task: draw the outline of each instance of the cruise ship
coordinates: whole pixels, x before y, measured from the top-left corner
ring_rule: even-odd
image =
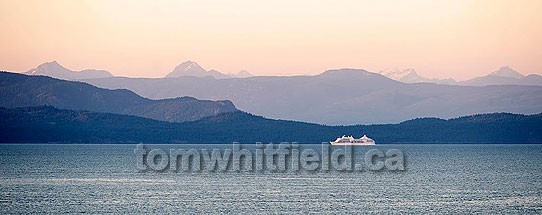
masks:
[[[347,136],[343,135],[342,137],[336,139],[335,141],[329,143],[332,145],[375,145],[375,141],[365,135],[364,134],[361,138],[357,139],[352,136]]]

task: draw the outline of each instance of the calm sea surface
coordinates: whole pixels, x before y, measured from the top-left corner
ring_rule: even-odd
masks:
[[[445,213],[542,213],[542,145],[391,145],[356,148],[356,154],[362,154],[370,148],[385,150],[391,148],[403,150],[406,158],[406,170],[397,172],[383,171],[295,173],[217,172],[138,172],[136,166],[135,145],[61,145],[29,144],[25,145],[3,144],[0,148],[0,214],[25,213],[239,213],[269,212],[274,213],[294,212],[299,213]],[[177,145],[148,145],[148,148],[182,148]],[[219,148],[228,146],[212,145],[203,146],[198,145],[191,148]],[[305,145],[301,147],[319,148],[319,145]]]

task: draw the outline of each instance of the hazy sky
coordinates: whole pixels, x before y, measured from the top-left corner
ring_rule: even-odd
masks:
[[[55,60],[68,68],[76,70],[91,68],[110,70],[115,75],[139,77],[160,77],[171,71],[178,64],[187,60],[194,60],[207,69],[215,69],[226,73],[237,72],[243,69],[258,75],[279,75],[316,74],[328,69],[347,67],[377,71],[388,67],[413,68],[423,75],[434,78],[452,77],[460,80],[483,75],[507,65],[525,74],[542,72],[542,0],[499,1],[495,0],[403,1],[345,1],[341,0],[325,1],[303,0],[267,1],[239,0],[217,1],[129,1],[91,0],[87,1],[69,0],[64,1],[30,0],[9,1],[0,0],[0,69],[12,71],[26,71],[43,62]]]

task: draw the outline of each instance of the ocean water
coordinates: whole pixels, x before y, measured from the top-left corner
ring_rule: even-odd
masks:
[[[542,214],[542,145],[470,145],[464,144],[444,145],[434,144],[390,145],[356,148],[355,153],[362,154],[370,148],[384,149],[401,149],[405,155],[406,171],[362,171],[348,172],[326,171],[289,173],[249,172],[158,172],[154,171],[138,172],[134,153],[135,145],[90,145],[0,144],[0,214],[35,213],[146,213],[303,213],[505,213]],[[229,147],[217,145],[200,145],[191,147],[208,148]],[[149,148],[176,148],[176,145],[149,146]],[[320,145],[302,145],[306,147],[320,148]]]

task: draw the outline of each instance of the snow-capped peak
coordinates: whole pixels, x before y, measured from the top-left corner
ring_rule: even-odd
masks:
[[[418,81],[422,80],[426,79],[418,75],[414,69],[410,68],[404,69],[402,70],[398,68],[388,68],[378,72],[381,74],[391,79],[404,82],[408,82],[409,83]]]
[[[63,75],[71,73],[72,71],[62,66],[56,61],[50,61],[52,62],[48,62],[41,64],[37,67],[28,71],[27,74],[36,75],[46,75],[54,77],[57,75]]]
[[[416,75],[418,75],[415,70],[410,68],[408,69],[404,69],[402,70],[396,67],[394,68],[388,68],[383,70],[379,72],[380,74],[397,81],[400,81],[407,76]]]
[[[388,69],[390,68],[380,71],[379,73],[391,79],[402,82],[407,83],[429,83],[448,84],[448,85],[457,83],[456,82],[456,81],[450,78],[446,79],[432,79],[426,78],[420,75],[412,68],[402,69],[394,68]]]
[[[191,76],[195,76],[199,77],[207,75],[207,71],[200,66],[195,62],[191,61],[186,61],[173,68],[175,69],[166,76],[166,77],[170,77]]]
[[[210,76],[217,79],[228,78],[229,76],[223,74],[215,70],[212,70],[208,71],[203,68],[198,64],[195,62],[191,61],[187,61],[182,63],[175,67],[173,71],[166,75],[167,78],[178,77],[186,76],[205,77]]]

